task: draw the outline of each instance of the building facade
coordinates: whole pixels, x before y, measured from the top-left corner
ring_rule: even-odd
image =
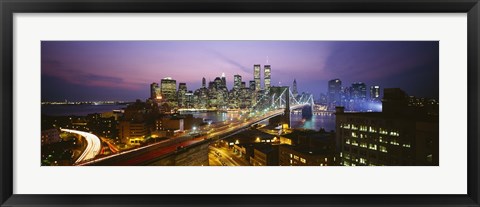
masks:
[[[269,92],[268,91],[271,86],[271,66],[269,65],[264,65],[264,87],[265,91]]]
[[[179,85],[177,95],[177,99],[178,103],[177,103],[179,108],[188,108],[186,107],[187,97],[186,99],[187,88],[186,83],[179,83]]]
[[[161,95],[160,88],[158,83],[152,83],[150,86],[150,97],[152,100],[159,99]]]
[[[261,80],[260,75],[261,65],[259,64],[255,64],[254,67],[254,77],[255,87],[255,91],[260,91],[261,89]]]
[[[335,158],[333,153],[322,151],[324,150],[319,150],[312,148],[297,147],[289,145],[279,145],[279,165],[282,166],[333,166],[335,163]]]
[[[170,77],[165,77],[167,78],[162,79],[160,85],[162,97],[162,101],[169,104],[169,106],[173,107],[177,106],[176,95],[176,80],[174,80]]]
[[[380,99],[380,86],[370,86],[370,97],[371,101],[379,101]]]
[[[328,82],[328,107],[329,109],[333,109],[336,106],[340,106],[341,102],[341,95],[342,87],[342,83],[340,79],[333,79]]]
[[[236,91],[240,90],[242,87],[242,78],[241,76],[237,74],[238,75],[234,75],[234,84],[233,89]]]
[[[438,116],[433,116],[423,112],[423,108],[413,107],[409,107],[406,94],[399,89],[385,89],[385,93],[382,112],[356,113],[345,113],[343,107],[338,107],[336,114],[336,132],[337,150],[339,154],[339,165],[350,166],[366,165],[377,166],[434,166],[438,165],[439,148],[439,127]]]

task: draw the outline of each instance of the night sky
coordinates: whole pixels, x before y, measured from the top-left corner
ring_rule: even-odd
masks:
[[[171,77],[179,82],[186,82],[189,91],[201,87],[202,76],[211,81],[225,73],[229,90],[233,84],[233,75],[240,74],[248,87],[249,80],[253,80],[253,64],[262,64],[262,87],[263,85],[263,65],[268,62],[271,66],[272,85],[291,85],[296,77],[299,92],[311,92],[317,97],[321,93],[327,93],[327,81],[338,77],[342,82],[342,86],[349,86],[354,82],[364,82],[368,86],[379,85],[383,88],[397,87],[414,96],[439,98],[439,43],[434,41],[230,41],[41,41],[41,83],[42,101],[92,101],[109,100],[132,101],[136,99],[144,100],[149,97],[149,85],[153,82],[159,83],[162,78]]]

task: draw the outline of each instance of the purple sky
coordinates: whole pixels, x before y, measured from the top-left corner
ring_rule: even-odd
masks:
[[[211,81],[225,73],[229,90],[233,84],[233,75],[239,74],[246,83],[253,78],[253,64],[262,64],[262,80],[263,78],[263,65],[267,63],[267,56],[271,69],[272,85],[292,85],[293,79],[297,79],[299,92],[310,92],[316,96],[327,91],[327,81],[339,77],[345,86],[350,86],[354,82],[363,82],[368,85],[379,85],[384,88],[395,87],[403,88],[409,95],[438,98],[439,89],[439,43],[435,41],[286,41],[41,41],[41,73],[42,101],[57,101],[67,99],[71,101],[104,100],[118,100],[131,101],[137,99],[146,99],[149,95],[149,85],[153,82],[159,82],[163,78],[168,76],[180,82],[186,82],[189,91],[200,87],[202,76]]]

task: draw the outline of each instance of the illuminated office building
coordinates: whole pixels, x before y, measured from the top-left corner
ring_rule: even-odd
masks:
[[[151,100],[160,99],[161,95],[160,88],[158,83],[152,83],[150,86],[150,98],[153,99]]]
[[[370,97],[372,101],[376,101],[380,100],[380,86],[371,86],[370,89]]]
[[[333,79],[328,82],[328,107],[331,108],[336,107],[334,106],[339,106],[341,102],[341,101],[342,81],[339,79]]]
[[[271,85],[271,66],[269,65],[264,65],[264,87],[265,91],[268,91]]]
[[[237,74],[238,75],[234,75],[234,84],[233,89],[236,91],[241,90],[239,89],[243,87],[241,85],[242,83],[242,78],[241,76]]]
[[[365,83],[359,82],[355,82],[357,83],[353,83],[351,87],[351,98],[355,100],[365,100],[367,96],[367,88]]]
[[[178,105],[180,108],[184,108],[186,105],[186,98],[187,88],[186,83],[179,83],[179,86],[177,95]]]
[[[171,106],[175,106],[177,105],[176,96],[176,80],[174,80],[170,77],[165,77],[167,78],[162,79],[160,85],[162,97],[163,102],[167,103]]]
[[[408,98],[404,91],[397,88],[384,89],[383,108],[383,112],[367,112],[345,113],[343,107],[337,107],[336,112],[336,146],[339,157],[339,165],[352,166],[364,165],[379,166],[438,166],[439,162],[439,125],[438,116],[432,115],[426,112],[424,108],[408,106]]]
[[[222,88],[226,88],[226,80],[225,73],[222,73],[221,80],[221,86]]]
[[[254,75],[255,87],[255,91],[260,91],[261,89],[261,82],[260,75],[261,65],[259,64],[255,64],[254,67]]]
[[[255,85],[255,81],[254,80],[250,80],[252,81],[249,81],[249,88],[252,92],[255,91],[256,91]]]

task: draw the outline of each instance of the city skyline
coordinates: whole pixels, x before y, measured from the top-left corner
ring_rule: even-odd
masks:
[[[308,92],[317,96],[321,93],[327,94],[328,80],[340,78],[346,87],[355,82],[363,82],[368,86],[379,85],[383,88],[395,87],[404,89],[409,95],[438,98],[438,42],[434,41],[421,42],[405,41],[378,42],[292,41],[73,41],[42,41],[42,101],[55,101],[67,99],[77,101],[102,100],[112,100],[131,101],[137,99],[145,99],[150,96],[148,88],[150,83],[157,82],[166,77],[171,77],[177,81],[177,90],[180,83],[186,83],[188,90],[194,90],[202,87],[202,78],[209,82],[225,74],[228,90],[233,89],[234,75],[240,75],[247,86],[254,78],[254,64],[261,64],[261,86],[264,87],[264,65],[271,65],[271,86],[292,86],[295,78],[299,92]]]

